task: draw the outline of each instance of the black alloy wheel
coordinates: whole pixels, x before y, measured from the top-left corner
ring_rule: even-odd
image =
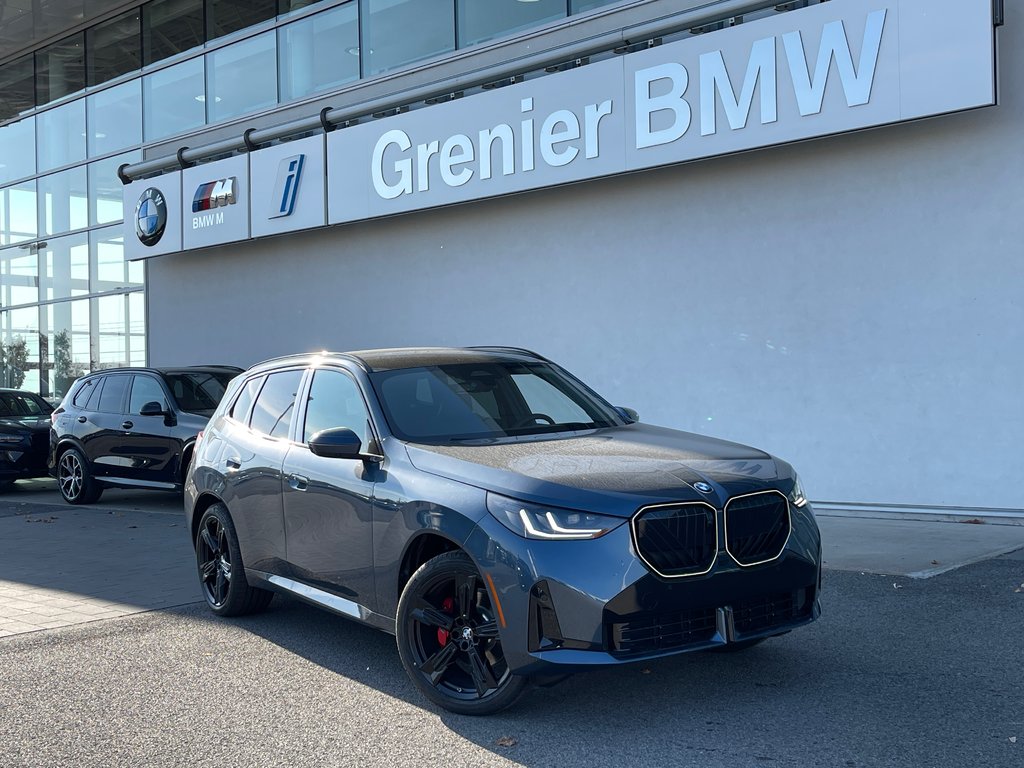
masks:
[[[98,500],[103,490],[93,477],[82,454],[76,448],[69,448],[62,453],[58,460],[58,468],[57,477],[59,489],[65,501],[71,504],[90,504]]]
[[[463,551],[453,551],[435,557],[417,570],[404,589],[398,606],[397,643],[402,663],[413,682],[433,702],[448,710],[465,715],[490,715],[513,704],[526,689],[526,679],[511,673],[501,648],[497,616],[493,608],[487,587],[470,558]]]
[[[271,592],[251,587],[246,579],[234,527],[227,509],[222,504],[215,504],[204,512],[198,527],[195,543],[198,573],[203,594],[213,613],[224,616],[235,616],[256,612],[266,608],[273,596]]]

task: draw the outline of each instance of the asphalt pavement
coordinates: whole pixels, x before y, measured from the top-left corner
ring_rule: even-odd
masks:
[[[232,620],[217,619],[198,603],[164,605],[148,591],[163,589],[169,601],[195,577],[190,561],[175,569],[175,561],[190,554],[175,497],[113,492],[88,510],[55,505],[44,489],[0,499],[0,581],[35,591],[57,590],[81,601],[97,599],[137,609],[134,613],[0,638],[0,766],[421,766],[765,766],[1015,768],[1024,765],[1024,666],[1020,662],[1020,639],[1024,632],[1024,554],[1021,527],[820,518],[828,548],[821,621],[739,654],[701,653],[578,675],[553,688],[534,690],[513,709],[491,718],[467,718],[440,711],[423,700],[402,671],[392,637],[299,603],[278,598],[264,615]],[[87,543],[93,558],[73,559],[58,544],[68,537]],[[146,561],[164,561],[167,568],[150,581],[144,576]],[[114,564],[90,579],[90,565],[106,557]]]

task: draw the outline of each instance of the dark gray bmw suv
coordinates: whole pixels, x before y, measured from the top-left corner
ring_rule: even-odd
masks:
[[[416,686],[436,704],[462,714],[488,714],[514,703],[531,679],[550,681],[578,670],[703,649],[739,650],[812,621],[819,615],[820,537],[810,506],[790,465],[754,448],[635,422],[633,412],[613,407],[573,376],[535,353],[508,348],[437,349],[312,354],[270,360],[234,380],[198,443],[186,484],[186,507],[203,593],[215,614],[236,615],[265,608],[277,590],[395,634],[402,663]]]

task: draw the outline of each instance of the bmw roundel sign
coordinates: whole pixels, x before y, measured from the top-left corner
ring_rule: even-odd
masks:
[[[141,243],[146,246],[152,246],[159,242],[165,230],[167,219],[167,206],[163,195],[160,190],[150,187],[145,190],[139,199],[135,209],[135,226],[136,234]]]

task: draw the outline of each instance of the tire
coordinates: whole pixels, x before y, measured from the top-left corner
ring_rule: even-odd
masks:
[[[210,609],[219,616],[239,616],[258,612],[267,608],[273,596],[272,592],[250,586],[246,579],[236,533],[227,508],[222,504],[214,504],[205,511],[200,520],[195,541],[196,561],[201,590]]]
[[[62,453],[58,460],[57,480],[62,497],[67,503],[75,505],[94,503],[99,499],[103,491],[102,487],[93,476],[83,455],[75,448],[69,448]]]
[[[399,603],[396,630],[397,645],[402,663],[411,680],[427,698],[444,709],[463,715],[489,715],[511,706],[527,688],[527,679],[511,673],[502,653],[497,621],[488,591],[472,560],[463,551],[451,551],[431,559],[415,572],[403,590]]]

